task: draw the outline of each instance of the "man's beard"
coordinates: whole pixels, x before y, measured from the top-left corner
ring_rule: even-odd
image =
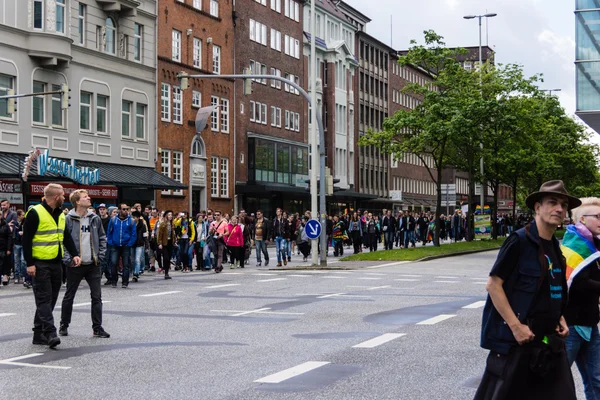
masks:
[[[64,202],[64,200],[62,199],[58,199],[56,205],[57,203],[57,208],[61,208],[63,206]]]

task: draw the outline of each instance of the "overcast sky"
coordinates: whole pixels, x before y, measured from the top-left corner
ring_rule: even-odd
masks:
[[[475,14],[496,13],[499,15],[489,20],[489,46],[495,50],[497,63],[517,63],[523,65],[527,76],[542,72],[545,81],[539,85],[543,89],[563,89],[557,94],[569,115],[575,112],[575,33],[574,0],[420,0],[416,1],[402,0],[344,0],[349,4],[373,20],[367,26],[367,32],[389,46],[391,39],[389,24],[393,23],[393,49],[407,49],[412,38],[422,42],[423,30],[432,29],[444,37],[447,45],[451,47],[478,46],[478,20],[464,20],[463,15]],[[482,28],[484,46],[486,42],[485,21]]]

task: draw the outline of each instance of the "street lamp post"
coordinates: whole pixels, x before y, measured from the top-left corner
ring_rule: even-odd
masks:
[[[479,26],[479,68],[481,68],[483,63],[482,58],[482,18],[492,18],[498,15],[495,13],[488,13],[481,15],[469,15],[462,17],[465,19],[473,19],[478,18]],[[483,146],[483,134],[482,139],[480,145],[482,152],[480,160],[480,173],[482,177],[480,197],[481,216],[484,212],[485,198],[485,191],[484,193],[485,186],[484,169]]]
[[[559,88],[555,88],[557,89],[544,89],[540,91],[544,92],[548,92],[548,95],[551,96],[552,96],[552,92],[559,92],[562,90]]]

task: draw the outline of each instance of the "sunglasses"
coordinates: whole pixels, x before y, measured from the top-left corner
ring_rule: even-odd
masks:
[[[131,209],[129,208],[121,208],[122,211],[128,211]]]

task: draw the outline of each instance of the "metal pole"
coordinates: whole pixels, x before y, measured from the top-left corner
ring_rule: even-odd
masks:
[[[311,111],[311,128],[309,138],[311,153],[310,185],[311,201],[311,218],[319,220],[320,213],[317,195],[317,172],[319,168],[320,161],[317,155],[319,150],[317,138],[317,132],[316,115],[317,109],[316,92],[317,74],[316,51],[316,27],[315,0],[311,0],[310,9],[311,18],[310,23],[311,47],[310,52],[310,82],[309,86],[311,89],[310,97]],[[318,240],[311,240],[311,261],[313,265],[318,265]],[[324,183],[325,178],[324,174],[321,174],[321,183]],[[322,223],[322,235],[325,234],[325,227]],[[326,248],[320,250],[324,252]],[[321,195],[325,194],[322,190]]]
[[[480,197],[481,215],[484,215],[485,196],[484,192],[485,188],[484,165],[483,150],[484,147],[483,142],[483,130],[482,133],[482,139],[480,143],[480,147],[482,152],[480,160],[481,187]],[[482,78],[481,74],[482,68],[482,17],[484,16],[479,16],[479,57],[480,79],[480,83],[482,84]],[[481,91],[483,87],[481,86]]]

